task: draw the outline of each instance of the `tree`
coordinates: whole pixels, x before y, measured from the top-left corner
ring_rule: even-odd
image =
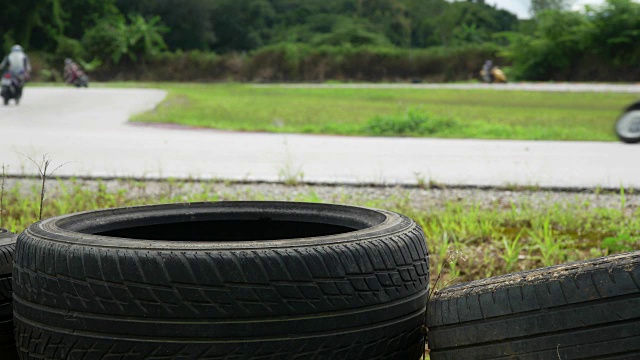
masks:
[[[215,1],[211,0],[117,0],[117,6],[123,14],[140,15],[148,19],[158,15],[164,24],[172,31],[166,33],[165,37],[166,43],[170,50],[180,49],[185,50],[197,49],[204,50],[210,49],[216,41],[216,34],[214,33],[211,19],[214,8]]]
[[[543,11],[548,10],[566,10],[572,5],[573,1],[571,0],[531,0],[530,13],[534,16],[536,16]]]
[[[600,56],[613,60],[616,65],[637,65],[640,61],[640,49],[638,45],[640,42],[640,4],[630,0],[607,0],[603,8],[587,8],[587,16],[595,28],[590,34],[590,48],[594,50]]]
[[[221,52],[234,51],[244,51],[253,50],[269,43],[270,33],[276,13],[273,8],[270,2],[266,0],[217,0],[212,12],[211,20],[217,39],[213,49]]]
[[[100,21],[96,26],[86,32],[82,41],[87,50],[91,55],[118,65],[125,56],[132,62],[143,61],[147,58],[156,54],[160,51],[167,48],[162,35],[168,30],[160,22],[160,18],[157,16],[147,20],[140,15],[129,15],[128,21],[121,14]]]
[[[467,1],[465,2],[456,2],[449,4],[444,8],[442,13],[435,17],[434,24],[435,29],[443,45],[460,45],[466,43],[479,43],[491,41],[492,35],[497,32],[510,31],[516,27],[518,21],[515,15],[503,10],[499,10],[494,7],[484,3],[478,2]]]

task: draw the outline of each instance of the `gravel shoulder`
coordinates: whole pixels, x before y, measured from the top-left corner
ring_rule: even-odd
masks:
[[[620,192],[595,190],[573,191],[558,191],[527,189],[422,188],[418,187],[384,186],[314,185],[288,185],[276,183],[250,183],[215,181],[179,181],[82,180],[60,179],[47,182],[47,195],[51,196],[75,184],[87,190],[112,192],[125,191],[128,197],[141,198],[184,197],[186,201],[195,194],[211,195],[216,193],[221,201],[258,200],[303,201],[318,201],[334,203],[366,203],[375,207],[376,203],[405,202],[412,207],[423,210],[442,209],[454,202],[478,206],[485,209],[510,208],[514,205],[526,205],[535,208],[547,208],[554,205],[559,206],[577,204],[593,208],[620,208],[623,201],[625,210],[632,213],[640,207],[640,193],[635,191],[627,192],[622,196]],[[32,193],[34,188],[39,189],[41,180],[8,178],[5,184],[5,189],[12,189],[19,183],[20,192],[24,194]]]

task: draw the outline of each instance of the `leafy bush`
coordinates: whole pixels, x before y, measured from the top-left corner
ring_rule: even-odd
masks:
[[[85,57],[86,52],[80,41],[73,39],[65,37],[61,37],[58,42],[58,46],[54,55],[55,59],[61,64],[65,58],[69,58],[80,59]]]
[[[568,72],[584,52],[588,45],[585,35],[591,33],[591,25],[582,14],[571,12],[565,12],[550,10],[541,13],[536,20],[536,29],[534,35],[514,34],[505,35],[511,40],[511,45],[504,55],[512,61],[514,65],[513,70],[517,77],[532,80],[547,80],[555,74]]]
[[[110,80],[116,78],[122,80],[129,79],[159,81],[232,81],[293,82],[307,81],[320,82],[331,80],[344,81],[450,81],[475,79],[484,60],[495,57],[499,49],[494,45],[478,45],[450,48],[434,48],[417,50],[403,49],[387,46],[313,46],[305,44],[283,43],[262,48],[250,54],[231,53],[219,55],[213,53],[196,51],[171,53],[161,52],[145,58],[144,64],[139,66],[130,62],[107,64],[94,74],[95,79]]]
[[[613,64],[622,66],[629,65],[636,66],[640,61],[640,49],[638,45],[640,42],[640,4],[629,0],[608,0],[605,7],[601,9],[588,8],[587,17],[590,21],[593,31],[585,35],[589,36],[589,45],[593,53],[613,60]]]
[[[334,46],[391,46],[390,41],[382,34],[376,32],[372,29],[368,28],[366,23],[354,21],[353,19],[344,18],[334,24],[331,32],[324,34],[317,34],[311,39],[310,44],[316,46],[321,46],[325,45]]]
[[[146,59],[159,54],[166,46],[162,34],[168,31],[160,22],[160,17],[155,17],[148,20],[139,15],[132,15],[128,17],[128,22],[121,14],[103,19],[85,33],[82,41],[88,53],[101,59],[107,59],[114,64],[118,64],[125,56],[132,62]]]
[[[88,53],[110,62],[117,64],[124,55],[128,52],[127,35],[127,26],[124,17],[120,16],[112,16],[99,21],[95,26],[87,31],[82,38],[82,42]]]
[[[424,136],[447,133],[453,129],[460,128],[462,125],[458,119],[438,116],[412,109],[404,117],[390,116],[377,116],[371,119],[365,126],[365,133],[377,136]]]
[[[330,80],[363,81],[404,81],[417,79],[427,81],[446,81],[475,79],[485,59],[495,58],[500,48],[492,44],[472,45],[445,48],[441,47],[425,49],[405,49],[388,46],[353,46],[348,44],[341,46],[314,46],[303,44],[293,44],[285,43],[262,48],[252,54],[246,78],[267,81],[323,81]]]

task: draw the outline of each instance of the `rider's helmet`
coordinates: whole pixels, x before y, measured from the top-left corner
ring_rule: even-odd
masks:
[[[12,52],[23,52],[23,48],[19,45],[15,44],[17,45],[14,45],[11,49]]]
[[[73,60],[70,58],[66,58],[64,62],[66,64],[64,65],[69,65],[73,63]]]

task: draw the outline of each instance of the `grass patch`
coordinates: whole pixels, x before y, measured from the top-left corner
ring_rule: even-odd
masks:
[[[629,194],[607,195],[614,198],[607,206],[593,204],[584,198],[556,201],[532,201],[534,197],[540,198],[535,191],[509,201],[473,202],[454,196],[449,200],[434,205],[433,199],[446,194],[447,190],[428,190],[438,192],[430,201],[416,201],[420,192],[428,194],[425,190],[394,189],[378,194],[376,189],[359,190],[344,188],[328,188],[301,186],[291,187],[274,185],[266,190],[266,185],[234,185],[217,182],[189,183],[170,181],[149,183],[132,181],[108,182],[59,181],[51,180],[44,208],[43,218],[80,211],[134,205],[199,201],[244,200],[279,200],[338,203],[374,207],[400,212],[416,220],[425,231],[431,256],[432,278],[442,271],[444,276],[441,282],[473,280],[506,273],[640,249],[640,209],[628,203]],[[37,220],[40,187],[36,181],[12,181],[5,186],[4,203],[4,226],[15,232],[20,232]]]
[[[133,121],[181,124],[190,126],[230,130],[370,136],[404,136],[539,140],[569,140],[618,141],[612,130],[615,120],[625,106],[637,99],[635,94],[513,92],[474,90],[390,89],[299,89],[276,87],[259,87],[237,84],[156,84],[169,92],[167,99],[153,110],[133,117]]]

